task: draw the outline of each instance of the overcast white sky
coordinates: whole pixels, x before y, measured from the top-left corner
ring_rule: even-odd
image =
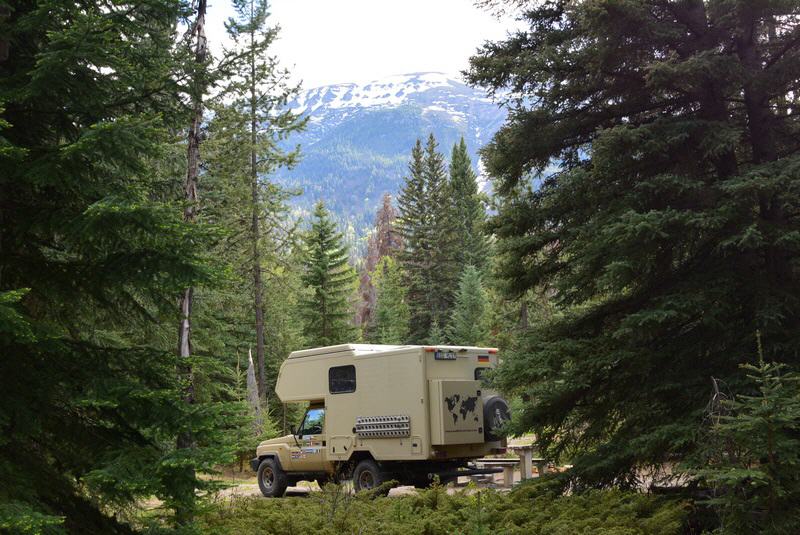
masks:
[[[283,65],[291,69],[298,80],[302,80],[304,89],[337,83],[369,81],[391,75],[425,71],[435,71],[456,75],[468,66],[468,59],[484,41],[502,39],[515,22],[508,19],[499,21],[486,11],[476,8],[471,0],[274,0],[271,4],[272,24],[278,23],[282,28],[280,40],[274,48]],[[226,36],[223,23],[233,12],[227,0],[209,0],[207,34],[213,51]]]

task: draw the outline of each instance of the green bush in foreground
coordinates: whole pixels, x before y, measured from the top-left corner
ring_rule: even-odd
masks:
[[[449,496],[443,488],[437,487],[408,496],[372,498],[366,495],[351,496],[335,485],[328,485],[323,490],[308,497],[273,500],[258,498],[243,498],[226,503],[204,519],[204,533],[273,534],[305,533],[334,534],[350,533],[391,535],[396,534],[468,534],[473,535],[494,533],[513,534],[546,534],[551,535],[585,533],[606,535],[671,534],[679,533],[688,514],[686,506],[682,503],[646,495],[616,490],[594,490],[578,495],[560,497],[542,492],[539,485],[529,483],[508,494],[487,490],[472,493],[462,492]]]

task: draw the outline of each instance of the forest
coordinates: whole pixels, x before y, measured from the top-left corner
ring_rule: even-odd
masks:
[[[222,54],[212,54],[206,31],[208,0],[0,1],[0,533],[679,533],[800,533],[800,2],[792,0],[480,0],[482,9],[514,12],[523,28],[476,50],[463,77],[509,111],[505,124],[479,154],[491,187],[484,191],[464,140],[444,147],[427,131],[409,149],[401,190],[386,193],[362,248],[354,248],[345,224],[322,198],[305,218],[291,208],[299,191],[279,185],[272,177],[302,160],[304,148],[292,140],[308,123],[286,105],[300,89],[273,50],[280,31],[266,0],[234,0]],[[399,498],[347,493],[333,483],[308,498],[220,500],[225,470],[241,470],[261,440],[286,434],[303,409],[280,401],[273,392],[280,364],[295,349],[355,343],[497,347],[503,362],[486,379],[512,402],[507,436],[534,435],[537,452],[566,468],[517,486],[509,493],[473,489],[452,495],[439,485]]]

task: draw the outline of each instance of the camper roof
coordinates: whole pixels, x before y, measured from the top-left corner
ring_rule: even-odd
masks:
[[[402,350],[407,349],[416,349],[425,348],[430,350],[471,351],[477,351],[496,352],[497,349],[468,346],[453,346],[441,345],[431,346],[409,345],[390,345],[368,344],[343,344],[291,352],[288,358],[292,359],[320,355],[340,356],[344,353],[349,353],[355,356]]]

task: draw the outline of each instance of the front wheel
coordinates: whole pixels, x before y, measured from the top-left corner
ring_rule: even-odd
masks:
[[[381,485],[385,479],[383,474],[375,462],[369,459],[366,459],[359,462],[353,473],[353,482],[355,491],[369,490],[373,489]]]
[[[268,457],[261,462],[258,469],[257,476],[259,487],[262,493],[266,497],[279,497],[283,496],[288,485],[286,474],[280,467],[274,458]]]

